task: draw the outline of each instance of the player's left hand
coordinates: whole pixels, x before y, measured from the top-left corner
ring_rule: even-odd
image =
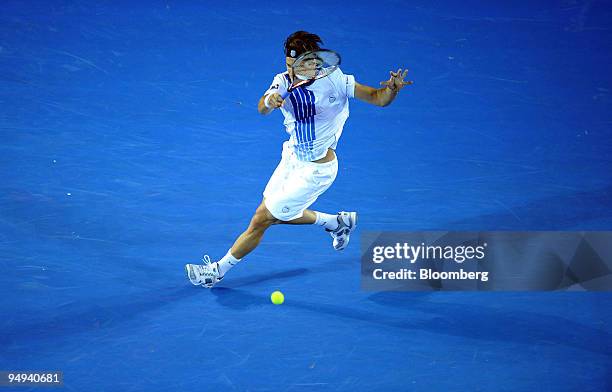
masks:
[[[404,86],[411,85],[415,82],[411,81],[406,81],[404,80],[407,75],[408,71],[407,69],[402,71],[401,67],[397,72],[390,71],[390,76],[389,80],[381,82],[380,84],[385,86],[391,90],[396,93],[400,91]]]

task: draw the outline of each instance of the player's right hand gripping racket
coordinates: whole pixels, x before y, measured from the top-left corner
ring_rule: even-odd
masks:
[[[280,96],[285,99],[290,95],[293,90],[314,80],[328,76],[336,70],[340,64],[341,58],[339,54],[331,50],[324,49],[315,51],[305,52],[297,58],[291,67],[293,71],[294,78],[292,84],[285,93]]]

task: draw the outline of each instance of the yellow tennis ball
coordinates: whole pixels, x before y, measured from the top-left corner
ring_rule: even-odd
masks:
[[[282,304],[284,301],[284,296],[282,292],[278,291],[274,291],[271,295],[270,297],[273,304],[278,305]]]

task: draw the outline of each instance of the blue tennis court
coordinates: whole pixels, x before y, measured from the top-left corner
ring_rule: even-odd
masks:
[[[612,389],[612,297],[609,293],[565,292],[368,292],[360,290],[360,230],[612,230],[612,4],[606,1],[575,0],[501,3],[478,1],[386,1],[338,3],[312,1],[298,6],[281,2],[145,2],[3,1],[0,12],[0,370],[61,370],[67,391],[604,391]],[[275,226],[268,231],[261,245],[212,290],[191,286],[182,266],[198,262],[204,253],[219,259],[247,225],[278,162],[285,134],[280,113],[259,116],[255,106],[275,75],[285,69],[282,40],[299,28],[318,33],[326,46],[342,54],[342,71],[375,88],[395,69],[406,66],[415,85],[404,88],[392,105],[381,109],[354,100],[338,149],[339,173],[336,182],[313,206],[322,211],[359,211],[360,226],[347,251],[334,252],[328,234],[309,226]],[[277,289],[285,294],[285,304],[275,307],[268,296]]]

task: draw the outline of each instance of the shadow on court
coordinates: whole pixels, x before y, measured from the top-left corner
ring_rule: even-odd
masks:
[[[303,268],[298,268],[270,274],[259,274],[246,277],[242,278],[233,279],[228,283],[233,287],[251,286],[256,284],[261,283],[268,281],[275,280],[290,278],[310,273],[310,270]],[[228,288],[222,286],[221,288],[217,286],[211,291],[217,295],[221,291]]]
[[[5,351],[11,346],[25,346],[32,341],[36,341],[38,345],[47,343],[55,345],[60,338],[87,332],[121,325],[137,318],[144,313],[155,311],[163,307],[189,297],[213,294],[222,305],[238,309],[243,309],[258,302],[266,304],[253,296],[249,302],[249,297],[238,298],[231,294],[237,290],[221,287],[209,291],[189,285],[180,288],[170,287],[155,289],[127,295],[119,295],[101,299],[95,301],[75,302],[59,307],[55,310],[56,316],[41,320],[26,320],[4,323],[5,327],[0,328],[0,352]],[[261,274],[231,281],[233,287],[250,286],[267,281],[291,278],[309,273],[309,269],[299,268],[272,274]],[[28,350],[32,350],[32,346],[28,346]]]

